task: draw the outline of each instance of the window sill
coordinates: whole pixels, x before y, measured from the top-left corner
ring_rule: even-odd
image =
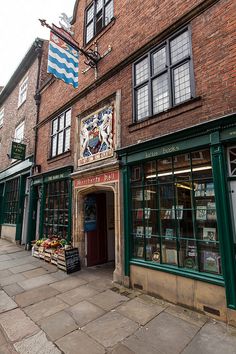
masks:
[[[141,120],[133,123],[128,126],[129,130],[129,132],[132,132],[143,128],[172,118],[182,114],[186,112],[191,111],[202,106],[202,98],[203,97],[199,96],[187,101],[182,103],[176,106],[172,107],[165,111],[157,114],[151,117],[148,117]]]
[[[26,98],[24,101],[19,104],[18,105],[17,109],[21,108],[22,106],[26,101]]]
[[[67,157],[71,156],[71,150],[67,150],[67,151],[62,153],[62,154],[57,155],[53,157],[48,158],[47,161],[49,164],[62,159]]]
[[[185,269],[181,269],[171,265],[163,265],[156,263],[155,265],[154,263],[150,261],[146,261],[138,259],[133,259],[129,261],[130,265],[132,265],[141,266],[146,268],[165,272],[173,274],[184,277],[190,278],[196,280],[205,282],[221,286],[224,286],[224,280],[222,275],[218,275],[202,273],[197,272]]]
[[[84,42],[83,50],[84,48],[84,50],[88,50],[91,45],[101,37],[115,24],[116,19],[114,16],[109,23],[101,29],[101,31],[99,32],[87,43]]]

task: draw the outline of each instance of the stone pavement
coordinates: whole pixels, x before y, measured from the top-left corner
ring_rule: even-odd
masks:
[[[25,354],[102,354],[106,353],[117,354],[236,354],[236,330],[200,314],[126,288],[112,283],[111,278],[111,271],[109,267],[96,267],[83,270],[72,275],[67,275],[52,265],[31,257],[30,253],[17,246],[0,239],[0,354],[20,353]]]

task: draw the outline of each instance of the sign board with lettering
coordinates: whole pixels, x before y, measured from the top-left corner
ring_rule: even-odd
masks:
[[[21,143],[18,143],[13,141],[12,143],[11,150],[11,158],[14,159],[21,160],[25,160],[26,149],[26,145]]]
[[[65,250],[65,256],[66,270],[67,274],[68,274],[81,270],[79,253],[78,248],[71,248],[73,249]]]
[[[75,188],[84,187],[82,186],[94,185],[103,183],[114,182],[119,180],[119,171],[112,171],[114,172],[110,172],[98,175],[86,177],[81,178],[77,180],[75,180],[74,184]]]

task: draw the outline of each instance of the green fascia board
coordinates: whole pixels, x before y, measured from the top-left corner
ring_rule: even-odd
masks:
[[[32,166],[32,159],[30,158],[28,159],[10,167],[4,171],[0,173],[0,181],[2,181],[10,177],[11,177],[16,174],[21,174],[26,171],[24,170],[29,170]]]
[[[191,271],[184,270],[180,270],[180,269],[173,266],[166,266],[164,267],[160,265],[147,262],[148,261],[136,260],[130,260],[129,264],[132,265],[139,266],[150,269],[169,273],[183,277],[191,278],[192,279],[201,281],[217,285],[224,287],[225,285],[224,280],[222,276],[216,276],[212,275],[210,277],[208,273],[207,276],[205,273],[203,274]]]
[[[73,170],[73,166],[65,166],[67,167],[62,167],[58,169],[46,172],[40,175],[35,176],[35,178],[33,175],[33,185],[34,183],[34,179],[36,182],[35,184],[39,184],[39,180],[40,178],[42,179],[42,183],[48,183],[53,181],[60,180],[67,178],[70,178],[70,176]]]
[[[220,140],[230,140],[236,138],[236,113],[229,115],[209,121],[205,122],[183,130],[170,133],[163,136],[156,137],[152,139],[147,140],[138,144],[130,145],[116,150],[116,153],[125,161],[125,156],[129,158],[129,154],[137,153],[141,152],[143,155],[143,151],[151,151],[163,146],[166,145],[166,148],[171,147],[168,145],[176,145],[179,141],[187,146],[185,148],[192,148],[210,143],[208,136],[215,131],[220,131]],[[163,155],[172,153],[169,151],[163,153]],[[174,155],[174,146],[172,152]],[[148,158],[155,157],[154,155]],[[199,144],[196,143],[198,139]]]

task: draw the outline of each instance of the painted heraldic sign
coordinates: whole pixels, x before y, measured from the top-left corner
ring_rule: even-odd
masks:
[[[25,160],[26,146],[25,144],[18,143],[13,141],[12,143],[11,152],[11,158],[14,159],[21,160]]]

